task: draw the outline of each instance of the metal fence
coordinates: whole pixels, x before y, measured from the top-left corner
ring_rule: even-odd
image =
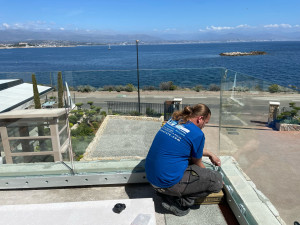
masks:
[[[164,116],[164,120],[166,120],[170,119],[174,111],[180,110],[184,108],[186,106],[188,106],[188,104],[175,104],[171,101],[167,101],[164,103],[140,103],[140,114],[139,111],[139,107],[138,102],[123,102],[111,101],[107,101],[107,106],[109,114],[123,114],[135,116],[140,115],[144,115],[152,117],[157,117]]]

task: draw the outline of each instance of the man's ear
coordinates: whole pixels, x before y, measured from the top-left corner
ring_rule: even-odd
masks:
[[[202,119],[203,121],[203,116],[199,116],[197,120],[198,124]]]

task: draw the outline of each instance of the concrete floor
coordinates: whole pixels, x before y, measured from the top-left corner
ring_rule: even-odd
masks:
[[[90,156],[91,158],[102,157],[110,157],[133,156],[137,156],[146,157],[149,149],[156,134],[160,128],[162,123],[159,121],[135,120],[129,120],[123,117],[117,118],[112,117],[107,124],[105,130],[97,142],[97,143],[91,151]]]
[[[196,225],[200,221],[204,222],[200,224],[215,225],[225,225],[229,224],[224,217],[220,208],[216,205],[202,205],[200,208],[196,207],[192,209],[190,213],[184,217],[177,217],[171,214],[161,206],[161,199],[154,192],[152,187],[148,184],[131,184],[127,185],[113,186],[98,187],[100,186],[87,187],[61,188],[28,190],[11,190],[1,191],[1,198],[0,213],[1,211],[1,206],[12,205],[16,205],[38,204],[83,202],[84,210],[94,204],[89,205],[85,202],[89,201],[89,202],[105,200],[130,199],[141,199],[150,198],[154,201],[156,224],[159,225],[181,225],[185,224],[192,225]],[[66,211],[65,217],[73,215],[70,211]],[[147,207],[144,205],[139,205],[140,209]],[[150,210],[145,208],[144,212],[148,212]],[[74,210],[77,210],[76,205],[74,205]],[[103,224],[100,220],[98,224]],[[17,212],[15,216],[19,216]]]
[[[1,219],[1,223],[11,225],[19,225],[21,220],[23,224],[30,225],[36,225],[41,224],[46,225],[50,225],[54,224],[59,225],[100,225],[98,224],[107,225],[116,224],[120,225],[137,224],[155,225],[156,223],[153,200],[150,198],[141,198],[137,199],[128,199],[108,200],[96,201],[66,202],[42,204],[7,205],[3,206],[0,206]],[[122,212],[111,210],[115,209],[118,205],[123,204],[125,207]]]

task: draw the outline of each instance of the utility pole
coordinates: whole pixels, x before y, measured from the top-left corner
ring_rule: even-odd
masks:
[[[139,40],[136,40],[136,45],[137,59],[137,74],[138,88],[138,111],[140,115],[140,95],[139,80],[139,68],[138,53],[138,46]]]

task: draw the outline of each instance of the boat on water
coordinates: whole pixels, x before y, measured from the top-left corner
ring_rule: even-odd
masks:
[[[108,50],[111,50],[111,47],[109,43]]]

